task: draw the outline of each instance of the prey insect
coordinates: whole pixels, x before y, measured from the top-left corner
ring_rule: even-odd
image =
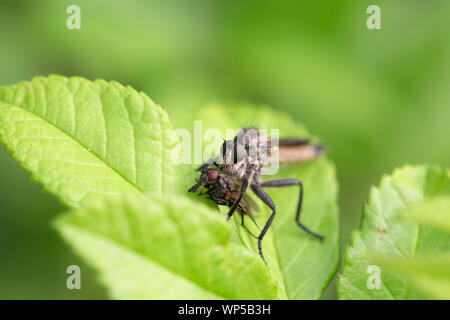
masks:
[[[320,145],[311,147],[309,139],[290,139],[280,140],[279,146],[272,145],[272,141],[263,134],[257,128],[244,128],[237,134],[233,140],[228,140],[223,143],[220,156],[206,161],[198,170],[202,172],[210,172],[208,168],[212,165],[221,170],[223,175],[231,178],[231,182],[237,181],[240,186],[239,191],[234,197],[233,202],[228,213],[228,220],[232,217],[233,213],[239,208],[244,195],[248,188],[249,188],[271,209],[272,213],[258,236],[258,250],[261,257],[265,263],[262,247],[262,241],[272,223],[276,213],[276,206],[264,188],[268,188],[290,186],[299,186],[299,192],[298,203],[295,218],[296,224],[308,234],[321,240],[325,237],[313,231],[301,223],[300,219],[303,197],[303,185],[301,181],[296,179],[281,179],[262,182],[261,175],[261,170],[272,162],[272,153],[278,146],[281,150],[285,150],[285,156],[289,159],[283,159],[281,151],[280,154],[280,162],[297,162],[311,160],[323,153],[323,147]],[[200,179],[197,184],[188,191],[192,192],[196,192],[200,185],[207,185],[207,181]],[[290,153],[287,148],[291,148]],[[228,201],[226,205],[231,205]]]
[[[197,182],[197,184],[190,188],[189,191],[195,193],[200,186],[204,186],[206,190],[198,195],[207,195],[207,198],[213,201],[217,204],[232,207],[237,200],[240,194],[239,185],[228,175],[218,173],[216,168],[203,167],[201,171],[201,175]],[[257,206],[253,202],[251,198],[243,196],[236,209],[241,215],[241,225],[246,229],[249,234],[255,238],[257,238],[247,227],[244,223],[244,216],[247,215],[252,220],[255,225],[259,228],[251,212],[250,208],[257,212]]]

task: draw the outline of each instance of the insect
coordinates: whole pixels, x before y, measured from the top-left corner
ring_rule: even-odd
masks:
[[[278,146],[272,145],[272,141],[259,130],[255,128],[244,128],[231,140],[224,141],[221,150],[221,156],[209,159],[198,170],[204,173],[210,165],[214,165],[221,170],[223,174],[237,181],[240,186],[239,192],[235,197],[234,202],[229,211],[227,219],[229,220],[238,208],[247,189],[250,188],[272,211],[271,215],[265,224],[258,237],[258,250],[261,257],[265,263],[262,247],[262,241],[270,226],[276,214],[276,207],[269,195],[265,192],[264,188],[291,186],[299,186],[299,197],[295,219],[297,225],[307,233],[321,240],[325,237],[312,231],[300,222],[300,218],[303,196],[303,185],[301,181],[296,179],[281,179],[262,182],[261,175],[261,170],[270,164],[273,159],[271,156],[275,148],[295,148],[291,150],[291,162],[313,159],[318,156],[323,152],[323,146],[311,146],[309,139],[289,139],[281,140]],[[196,192],[199,185],[207,185],[207,181],[200,179],[197,185],[189,190],[191,192]],[[297,151],[297,155],[292,160],[292,150]],[[282,157],[279,162],[283,162]]]
[[[203,167],[199,180],[197,180],[197,184],[190,188],[189,191],[195,193],[201,185],[207,189],[198,195],[207,195],[209,199],[213,201],[217,204],[232,207],[237,200],[240,194],[240,188],[230,176],[218,173],[217,169],[213,168]],[[244,225],[244,216],[246,215],[259,227],[253,217],[250,208],[257,211],[257,206],[254,204],[252,199],[244,196],[239,203],[236,210],[241,213],[241,224],[253,237],[258,238]]]

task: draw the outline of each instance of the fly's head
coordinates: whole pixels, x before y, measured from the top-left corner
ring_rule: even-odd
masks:
[[[197,183],[188,190],[189,192],[194,193],[202,186],[209,187],[213,185],[217,180],[219,175],[219,174],[217,170],[218,169],[205,167],[201,169],[201,173],[200,177],[197,181]]]

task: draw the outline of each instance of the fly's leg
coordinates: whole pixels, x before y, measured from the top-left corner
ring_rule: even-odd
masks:
[[[243,179],[243,181],[241,185],[241,188],[239,196],[229,211],[228,214],[227,220],[229,221],[239,204],[248,186],[248,181],[247,179]]]
[[[251,212],[248,212],[247,215],[252,221],[259,230],[261,230],[261,229],[252,215]]]
[[[325,237],[312,231],[300,222],[300,216],[302,204],[303,194],[303,186],[301,181],[296,179],[282,179],[278,180],[274,180],[265,182],[260,185],[263,187],[279,187],[297,185],[300,187],[299,200],[297,208],[296,217],[295,219],[298,226],[304,230],[307,233],[313,236],[318,238],[322,241],[323,241]]]
[[[269,196],[262,188],[260,185],[256,185],[252,184],[251,188],[256,195],[267,205],[269,206],[272,211],[272,213],[270,217],[263,228],[259,236],[258,237],[258,247],[259,253],[262,259],[266,265],[268,265],[267,264],[264,258],[262,250],[262,241],[274,218],[276,213],[276,209],[275,205],[272,200]]]
[[[241,224],[246,230],[250,235],[257,239],[258,237],[256,236],[245,226],[244,221],[244,213],[241,213]]]

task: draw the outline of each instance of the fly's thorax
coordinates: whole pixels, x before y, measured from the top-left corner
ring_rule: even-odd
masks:
[[[226,200],[227,196],[226,198],[227,191],[222,188],[218,185],[217,185],[208,189],[208,195],[209,195],[214,198]]]
[[[223,172],[232,176],[237,179],[241,180],[248,173],[249,169],[260,171],[262,167],[269,165],[271,160],[271,141],[267,137],[267,135],[261,133],[258,129],[252,128],[245,128],[238,133],[233,140],[228,140],[223,143],[221,153],[221,168]]]
[[[217,183],[219,188],[225,193],[226,191],[231,192],[236,192],[238,189],[233,178],[225,174],[219,174],[219,179]]]

